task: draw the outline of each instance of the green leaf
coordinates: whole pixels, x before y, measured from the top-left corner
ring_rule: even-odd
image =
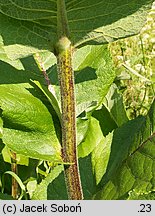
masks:
[[[55,37],[54,31],[52,31],[52,28],[42,25],[37,24],[37,22],[29,21],[30,22],[19,20],[17,20],[4,15],[5,14],[0,14],[0,21],[1,19],[0,27],[1,31],[0,32],[2,36],[5,46],[4,45],[4,50],[7,55],[10,59],[14,59],[26,57],[26,56],[31,55],[40,51],[47,50],[51,50],[52,45],[49,45],[52,43],[48,42],[50,38],[54,39]],[[6,5],[6,1],[4,4]],[[48,25],[49,21],[47,24]]]
[[[53,182],[54,180],[55,179],[56,179],[63,170],[63,166],[57,166],[52,170],[51,171],[43,181],[42,179],[42,181],[37,187],[33,194],[32,199],[33,200],[47,200],[48,196],[48,190],[49,184]]]
[[[118,127],[127,122],[128,120],[128,119],[125,108],[123,102],[123,97],[121,93],[119,91],[116,85],[114,83],[110,88],[108,93],[106,97],[106,105],[108,109],[109,110],[112,117],[118,126]]]
[[[60,146],[55,127],[54,122],[56,117],[53,113],[51,114],[48,109],[48,102],[44,95],[36,88],[34,89],[32,85],[29,84],[30,80],[29,76],[32,78],[38,79],[37,75],[35,75],[35,66],[33,69],[34,73],[28,71],[22,70],[18,70],[12,67],[5,63],[2,63],[0,66],[1,81],[0,90],[0,105],[3,111],[3,142],[10,148],[14,151],[25,156],[43,160],[61,161],[60,150]],[[52,107],[50,107],[51,111],[52,113]]]
[[[134,0],[130,1],[124,0],[117,2],[113,0],[109,3],[104,0],[89,1],[85,0],[76,0],[73,2],[68,0],[65,1],[71,40],[76,47],[86,44],[107,43],[117,39],[133,35],[139,32],[146,20],[147,11],[151,6],[152,0],[142,0],[138,2]],[[0,18],[1,22],[0,27],[7,54],[14,58],[25,56],[36,52],[43,49],[54,50],[53,47],[57,38],[57,0],[40,0],[39,4],[34,1],[24,0],[23,2],[19,0],[0,0],[0,9],[1,13]],[[13,51],[18,49],[18,53]]]
[[[26,85],[22,84],[14,85],[0,85],[0,90],[1,94],[0,97],[0,101],[3,111],[4,128],[3,129],[3,142],[10,148],[14,151],[25,156],[40,159],[56,161],[61,161],[60,152],[60,145],[58,139],[56,135],[54,124],[51,115],[48,110],[43,104],[40,100],[33,96],[28,89],[32,90],[31,86]]]
[[[147,11],[151,6],[152,1],[148,0],[134,1],[136,0],[128,1],[124,0],[118,1],[113,0],[109,2],[105,0],[96,0],[95,2],[92,0],[86,1],[88,0],[80,1],[77,0],[73,2],[67,1],[66,5],[70,8],[67,12],[69,22],[69,26],[71,33],[72,39],[77,46],[85,44],[96,43],[105,43],[113,41],[119,38],[130,36],[134,34],[137,34],[144,24],[146,20]]]
[[[111,146],[111,151],[106,173],[103,177],[100,186],[101,190],[96,194],[95,199],[125,199],[128,197],[128,193],[132,190],[134,190],[139,193],[147,193],[154,190],[155,184],[155,177],[154,173],[155,165],[155,129],[155,101],[151,107],[150,111],[146,117],[139,117],[126,123],[119,128],[115,130],[113,140]]]

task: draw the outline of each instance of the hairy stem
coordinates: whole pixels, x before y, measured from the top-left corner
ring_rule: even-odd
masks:
[[[62,153],[63,159],[65,163],[70,163],[70,165],[65,165],[65,170],[64,171],[65,175],[65,179],[68,193],[68,198],[74,200],[79,200],[83,199],[79,172],[77,155],[76,134],[76,125],[75,106],[74,83],[73,71],[72,66],[72,50],[70,42],[67,38],[63,38],[59,41],[62,50],[62,45],[61,43],[65,44],[64,50],[60,52],[57,56],[58,71],[61,93],[62,118]]]
[[[67,190],[68,194],[68,198],[72,200],[79,200],[83,199],[83,195],[82,191],[79,171],[78,162],[77,152],[76,137],[76,124],[75,105],[74,82],[74,74],[72,66],[72,48],[71,43],[69,39],[69,30],[65,5],[65,0],[57,0],[57,30],[58,42],[55,47],[56,51],[58,71],[59,80],[60,84],[61,97],[62,119],[61,118],[62,130],[62,152],[63,160],[66,165],[64,165],[64,171]]]

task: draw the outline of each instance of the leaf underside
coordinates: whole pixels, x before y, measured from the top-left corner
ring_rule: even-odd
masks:
[[[70,34],[71,42],[77,47],[88,44],[107,43],[122,38],[136,34],[140,31],[146,20],[147,11],[151,6],[153,0],[143,0],[139,1],[133,0],[129,1],[125,0],[121,0],[117,1],[113,0],[109,2],[105,0],[96,0],[95,2],[92,0],[73,0],[75,1],[65,0]],[[37,50],[48,50],[53,51],[53,46],[57,40],[57,0],[41,0],[38,2],[26,0],[22,1],[18,0],[0,0],[0,12],[1,10],[0,18],[1,22],[0,23],[1,34],[5,50],[7,51],[7,55],[13,58],[22,57],[37,52]],[[18,52],[14,52],[18,49]]]

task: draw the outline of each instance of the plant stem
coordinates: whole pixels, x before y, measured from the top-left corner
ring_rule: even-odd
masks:
[[[12,178],[12,197],[15,199],[19,198],[18,197],[18,184],[15,178],[13,176]],[[15,153],[11,151],[11,158],[12,162],[11,167],[12,172],[13,172],[18,175],[18,169],[16,159],[16,153]]]
[[[57,13],[58,42],[56,45],[56,50],[58,74],[59,78],[61,95],[62,120],[61,125],[62,123],[62,155],[64,163],[69,163],[64,165],[64,171],[67,190],[68,194],[68,198],[71,200],[79,200],[83,199],[83,195],[82,191],[79,171],[78,162],[77,152],[76,135],[76,124],[75,105],[74,82],[74,74],[72,64],[72,48],[70,40],[68,38],[69,34],[69,30],[68,26],[64,0],[57,0]]]
[[[58,69],[59,79],[61,92],[61,96],[62,118],[62,153],[63,159],[65,163],[73,163],[70,165],[65,165],[65,177],[68,194],[69,199],[82,199],[82,193],[79,173],[78,166],[77,154],[76,137],[76,126],[75,107],[74,86],[74,81],[72,65],[72,52],[70,44],[68,48],[67,48],[57,56]]]

